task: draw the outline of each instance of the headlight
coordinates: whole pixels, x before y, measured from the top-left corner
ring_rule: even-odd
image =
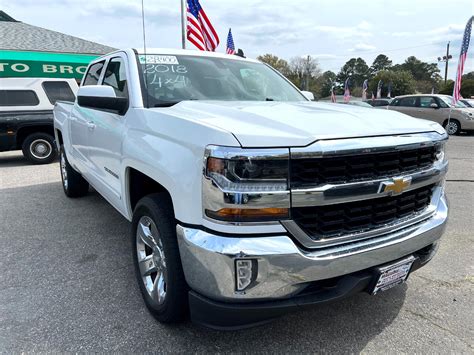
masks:
[[[289,149],[278,149],[258,150],[211,146],[206,149],[203,182],[203,197],[204,215],[213,220],[229,222],[266,222],[289,218],[290,201],[288,184],[289,168]]]
[[[436,150],[435,157],[437,162],[444,162],[446,159],[445,149],[446,143],[444,140],[443,142],[441,142],[436,146]]]

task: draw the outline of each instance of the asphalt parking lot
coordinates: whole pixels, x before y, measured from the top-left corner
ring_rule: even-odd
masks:
[[[82,351],[159,352],[226,352],[230,351],[305,352],[361,352],[474,353],[474,135],[450,138],[448,145],[450,164],[447,187],[451,210],[449,224],[437,256],[424,268],[411,275],[408,283],[376,296],[361,294],[338,303],[313,308],[307,311],[291,314],[265,326],[236,332],[218,332],[199,328],[188,321],[181,325],[165,326],[158,323],[149,315],[142,301],[134,274],[128,222],[94,191],[82,199],[66,199],[61,187],[58,163],[42,166],[27,165],[20,152],[0,153],[0,352],[78,352]]]

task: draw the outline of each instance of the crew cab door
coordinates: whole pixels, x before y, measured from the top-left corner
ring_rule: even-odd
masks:
[[[123,177],[121,172],[122,150],[122,144],[127,114],[120,114],[116,111],[101,109],[103,110],[96,109],[93,118],[93,128],[88,131],[89,153],[89,160],[91,164],[92,183],[99,191],[115,205],[120,205],[121,195],[121,180]],[[128,68],[126,55],[117,54],[116,56],[110,58],[106,63],[104,72],[99,85],[106,85],[112,87],[115,93],[116,97],[129,98],[128,81],[129,76],[127,72]]]
[[[78,105],[74,105],[70,117],[70,135],[73,157],[76,162],[79,161],[84,167],[89,166],[89,132],[92,126],[93,118],[97,111],[88,107],[82,107]],[[98,84],[101,78],[105,63],[105,60],[91,65],[88,70],[84,78],[81,86],[96,85]],[[88,168],[83,168],[84,172],[80,171],[87,176]]]

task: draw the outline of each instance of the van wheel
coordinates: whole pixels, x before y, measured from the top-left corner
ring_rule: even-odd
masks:
[[[61,146],[60,151],[60,168],[63,190],[67,196],[72,198],[84,196],[88,193],[89,183],[76,171],[75,171],[68,161],[63,146]]]
[[[54,139],[52,135],[45,133],[34,133],[27,136],[22,145],[22,150],[23,154],[31,163],[36,164],[47,164],[53,162],[57,156],[57,152],[55,148]]]
[[[162,323],[170,323],[182,320],[188,311],[187,292],[187,286],[182,268],[176,234],[176,227],[171,200],[167,194],[157,193],[142,198],[137,204],[133,214],[131,235],[136,274],[141,292],[146,305],[153,316]]]
[[[460,122],[454,119],[450,119],[449,122],[447,121],[446,120],[445,129],[449,135],[457,135],[460,133],[461,127]]]

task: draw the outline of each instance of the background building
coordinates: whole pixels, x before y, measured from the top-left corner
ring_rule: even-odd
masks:
[[[14,19],[0,9],[0,78],[11,77],[35,77],[58,78],[74,78],[79,81],[86,70],[87,64],[98,56],[116,50],[111,47],[54,31],[23,23]]]

